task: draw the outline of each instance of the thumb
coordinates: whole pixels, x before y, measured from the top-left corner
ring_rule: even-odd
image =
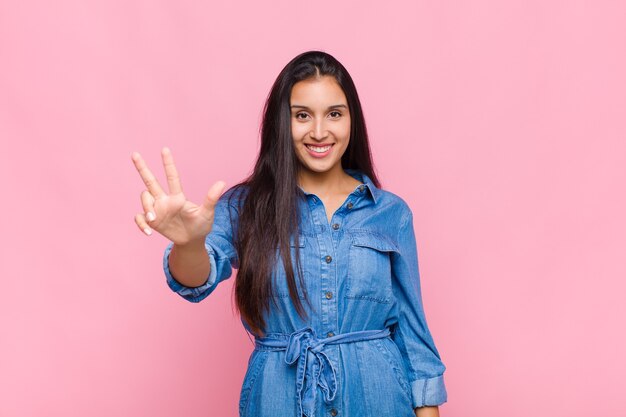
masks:
[[[225,182],[220,180],[213,184],[207,193],[203,203],[203,208],[207,210],[213,210],[215,206],[223,192],[225,188]]]

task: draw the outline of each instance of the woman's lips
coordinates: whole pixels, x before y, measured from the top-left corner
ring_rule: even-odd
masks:
[[[310,155],[316,158],[322,158],[326,156],[331,152],[333,144],[331,144],[323,146],[318,146],[314,145],[315,147],[319,147],[324,148],[322,147],[330,146],[329,149],[324,152],[318,152],[314,151],[308,147],[305,143],[305,147]]]

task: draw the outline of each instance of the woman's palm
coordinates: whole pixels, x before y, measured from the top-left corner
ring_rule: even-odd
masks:
[[[181,244],[189,241],[196,237],[206,236],[210,232],[213,220],[212,216],[207,219],[207,210],[202,210],[200,206],[186,199],[183,193],[181,192],[174,195],[167,195],[155,200],[154,205],[154,211],[156,215],[156,219],[150,223],[151,227],[173,242]]]
[[[168,148],[162,148],[162,156],[170,194],[166,194],[139,154],[133,152],[132,159],[142,179],[148,188],[141,193],[141,201],[145,213],[136,215],[135,220],[136,224],[145,232],[148,226],[161,234],[176,244],[182,245],[194,241],[204,240],[207,234],[211,232],[214,216],[214,208],[224,187],[223,181],[219,181],[211,187],[203,203],[198,205],[188,200],[183,193],[181,183],[171,154]],[[146,216],[151,212],[157,216],[152,220]]]

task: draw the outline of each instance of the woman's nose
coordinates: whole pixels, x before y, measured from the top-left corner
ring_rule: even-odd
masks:
[[[322,140],[326,137],[328,132],[326,130],[324,122],[321,120],[316,122],[315,121],[313,129],[310,134],[311,138],[317,140]]]

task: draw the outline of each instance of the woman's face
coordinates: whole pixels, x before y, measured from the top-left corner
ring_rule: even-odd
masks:
[[[341,158],[349,143],[351,122],[347,101],[342,89],[332,76],[324,76],[320,78],[313,78],[295,83],[292,89],[290,102],[291,110],[291,128],[296,154],[302,165],[302,169],[320,173],[328,171],[336,167],[341,167]]]

